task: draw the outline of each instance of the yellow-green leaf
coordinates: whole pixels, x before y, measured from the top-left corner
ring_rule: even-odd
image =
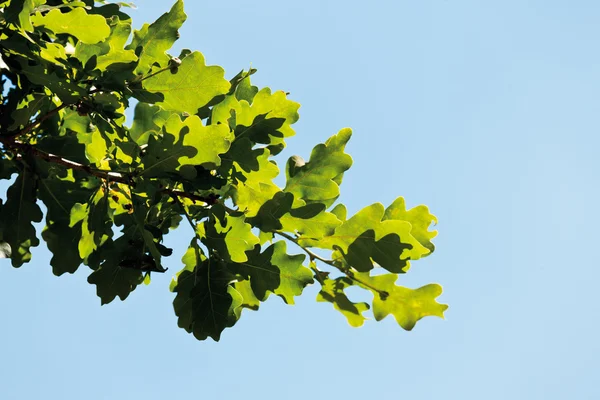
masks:
[[[83,43],[92,44],[100,42],[106,39],[110,34],[110,29],[104,17],[100,15],[88,15],[84,8],[79,7],[63,13],[58,9],[54,9],[44,15],[38,12],[31,19],[32,23],[37,26],[44,26],[56,34],[60,34],[65,33],[74,36]]]
[[[158,102],[164,109],[194,114],[216,96],[227,94],[230,84],[224,77],[224,70],[219,66],[206,66],[203,55],[199,52],[193,52],[182,60],[181,64],[176,71],[166,71],[155,75],[143,81],[143,88],[149,92],[162,94],[163,100]]]
[[[373,313],[377,322],[392,314],[400,326],[406,330],[411,330],[415,325],[417,321],[426,316],[436,316],[444,319],[444,312],[448,307],[447,305],[438,303],[435,299],[442,294],[442,289],[440,285],[436,284],[429,284],[417,289],[411,289],[395,285],[398,276],[394,274],[389,274],[374,276],[370,276],[366,273],[362,274],[356,274],[357,278],[371,286],[368,289],[372,291],[374,296],[373,303]],[[381,290],[385,292],[385,296],[380,294]],[[378,291],[373,290],[371,287],[375,287]]]

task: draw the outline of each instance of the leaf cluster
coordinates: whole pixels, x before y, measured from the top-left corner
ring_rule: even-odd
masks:
[[[314,148],[307,161],[296,155],[282,165],[287,180],[283,188],[273,182],[281,170],[275,159],[294,132],[300,106],[283,92],[251,85],[252,68],[226,80],[223,68],[206,64],[201,52],[185,50],[176,56],[168,54],[186,17],[181,0],[157,20],[133,32],[125,3],[54,0],[0,0],[0,177],[11,184],[0,206],[0,254],[18,268],[31,260],[31,250],[43,239],[53,255],[50,264],[56,276],[77,271],[82,265],[90,268],[88,283],[95,285],[102,304],[125,299],[142,283],[148,284],[152,275],[166,272],[166,260],[174,252],[164,244],[165,236],[183,224],[190,226],[190,243],[170,287],[175,294],[174,307],[179,326],[201,340],[210,337],[218,341],[223,330],[236,324],[244,309],[256,310],[272,293],[291,305],[309,284],[320,284],[317,301],[330,303],[354,326],[361,326],[370,307],[377,321],[392,314],[402,328],[409,330],[424,316],[442,316],[446,306],[435,302],[442,289],[434,284],[413,290],[396,284],[399,275],[406,273],[411,262],[433,253],[431,224],[437,221],[424,205],[407,210],[402,197],[386,208],[377,202],[348,217],[345,206],[338,201],[342,181],[353,160],[344,150],[352,132],[345,128]],[[351,301],[347,291],[354,286],[372,294],[372,303]],[[133,122],[127,124],[124,111],[134,106]],[[44,220],[42,231],[35,225]]]

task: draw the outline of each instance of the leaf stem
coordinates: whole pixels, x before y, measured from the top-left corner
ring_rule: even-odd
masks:
[[[171,69],[171,66],[167,66],[167,67],[160,69],[143,77],[138,80],[135,79],[131,82],[127,84],[127,86],[128,88],[130,84],[142,83],[141,82],[154,76],[161,73]]]
[[[6,137],[0,136],[0,142],[9,148],[15,150],[20,151],[20,153],[29,153],[37,157],[52,163],[64,166],[69,169],[83,171],[91,175],[109,182],[115,182],[124,184],[130,186],[135,186],[134,178],[136,174],[129,174],[118,172],[96,169],[84,164],[78,163],[67,159],[60,156],[45,152],[29,144],[22,143],[15,141],[10,137]],[[174,189],[163,189],[162,192],[169,195],[175,199],[181,204],[179,197],[187,198],[194,201],[199,201],[210,204],[215,201],[213,198],[203,196]]]
[[[272,232],[285,238],[299,246],[302,250],[308,254],[311,259],[316,259],[337,269],[343,273],[348,277],[358,283],[378,293],[381,297],[386,297],[389,295],[387,292],[377,288],[366,282],[361,279],[357,278],[354,273],[350,268],[341,266],[335,263],[335,261],[323,258],[305,247],[299,244],[297,238],[294,237],[284,232],[278,231]]]
[[[290,235],[284,232],[278,231],[276,231],[272,233],[274,233],[279,235],[291,241],[301,248],[308,254],[311,259],[316,259],[323,262],[327,264],[335,267],[339,269],[340,268],[336,265],[335,265],[333,260],[326,259],[316,254],[310,250],[304,247],[299,244],[297,239]]]
[[[169,194],[176,204],[178,204],[186,218],[192,229],[196,237],[198,237],[196,230],[196,225],[187,211],[184,205],[181,201],[179,197],[180,195],[184,194],[186,195],[181,197],[189,198],[187,193],[175,190],[168,189],[164,189],[165,193]]]
[[[164,189],[163,192],[172,196],[182,197],[187,198],[193,201],[200,201],[209,204],[215,200],[208,197],[198,195],[174,189]]]
[[[56,114],[63,109],[71,105],[70,103],[62,103],[61,105],[56,107],[29,124],[19,131],[14,134],[2,137],[2,139],[11,138],[15,138],[19,136],[24,135],[32,131],[36,127],[42,123]],[[1,142],[4,143],[4,141]]]

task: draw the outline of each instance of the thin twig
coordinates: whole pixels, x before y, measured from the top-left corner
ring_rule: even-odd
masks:
[[[308,254],[311,259],[316,259],[323,262],[327,264],[335,267],[339,269],[340,268],[336,265],[335,265],[333,260],[326,259],[316,254],[310,250],[302,246],[298,243],[297,239],[290,235],[286,233],[278,231],[273,232],[293,242],[300,247]]]
[[[380,296],[385,297],[389,296],[388,292],[379,289],[360,279],[356,277],[354,273],[351,269],[346,267],[340,266],[336,264],[334,260],[330,260],[319,256],[310,250],[299,244],[298,240],[292,236],[284,232],[279,231],[275,231],[274,233],[287,239],[299,246],[302,250],[308,254],[311,259],[316,259],[329,265],[337,269],[356,282],[378,293]]]
[[[60,156],[45,152],[31,145],[9,140],[5,137],[0,137],[0,142],[4,144],[8,147],[14,150],[20,150],[24,153],[28,152],[33,155],[49,162],[64,166],[70,169],[83,171],[89,174],[108,181],[117,182],[129,185],[132,185],[133,181],[133,177],[123,173],[96,169],[84,164],[78,163],[64,158]]]
[[[19,131],[14,134],[5,137],[14,138],[28,133],[43,122],[51,117],[56,114],[63,109],[73,104],[69,103],[62,103],[61,105],[49,111],[48,112],[29,124],[20,131]]]
[[[173,190],[166,189],[163,191],[169,194],[170,194],[174,201],[178,204],[185,216],[188,222],[192,228],[194,232],[194,233],[197,237],[197,233],[196,230],[197,226],[194,223],[191,217],[188,213],[184,205],[181,201],[179,197],[184,194],[186,195],[181,197],[184,197],[189,198],[188,194],[184,192]]]
[[[187,198],[193,201],[200,201],[205,203],[209,203],[214,200],[208,197],[198,195],[174,189],[163,189],[163,192],[172,196],[182,197]]]

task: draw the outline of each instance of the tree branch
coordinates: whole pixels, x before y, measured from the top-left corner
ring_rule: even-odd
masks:
[[[14,150],[21,150],[22,153],[28,153],[52,163],[58,164],[70,169],[83,171],[89,174],[108,181],[123,183],[129,185],[133,184],[133,176],[117,172],[96,169],[84,164],[78,163],[53,154],[42,151],[31,145],[14,141],[9,138],[3,137],[0,136],[0,142]]]
[[[67,159],[60,156],[45,152],[31,145],[14,141],[11,137],[4,137],[0,136],[0,142],[11,149],[16,150],[20,153],[29,153],[37,157],[52,163],[61,165],[69,169],[83,171],[98,178],[111,182],[116,182],[131,186],[135,186],[134,175],[118,172],[97,169],[84,164],[78,163]],[[175,199],[180,203],[179,198],[187,198],[193,201],[200,201],[211,205],[218,202],[217,196],[203,196],[174,189],[163,189],[162,192],[169,195]]]

